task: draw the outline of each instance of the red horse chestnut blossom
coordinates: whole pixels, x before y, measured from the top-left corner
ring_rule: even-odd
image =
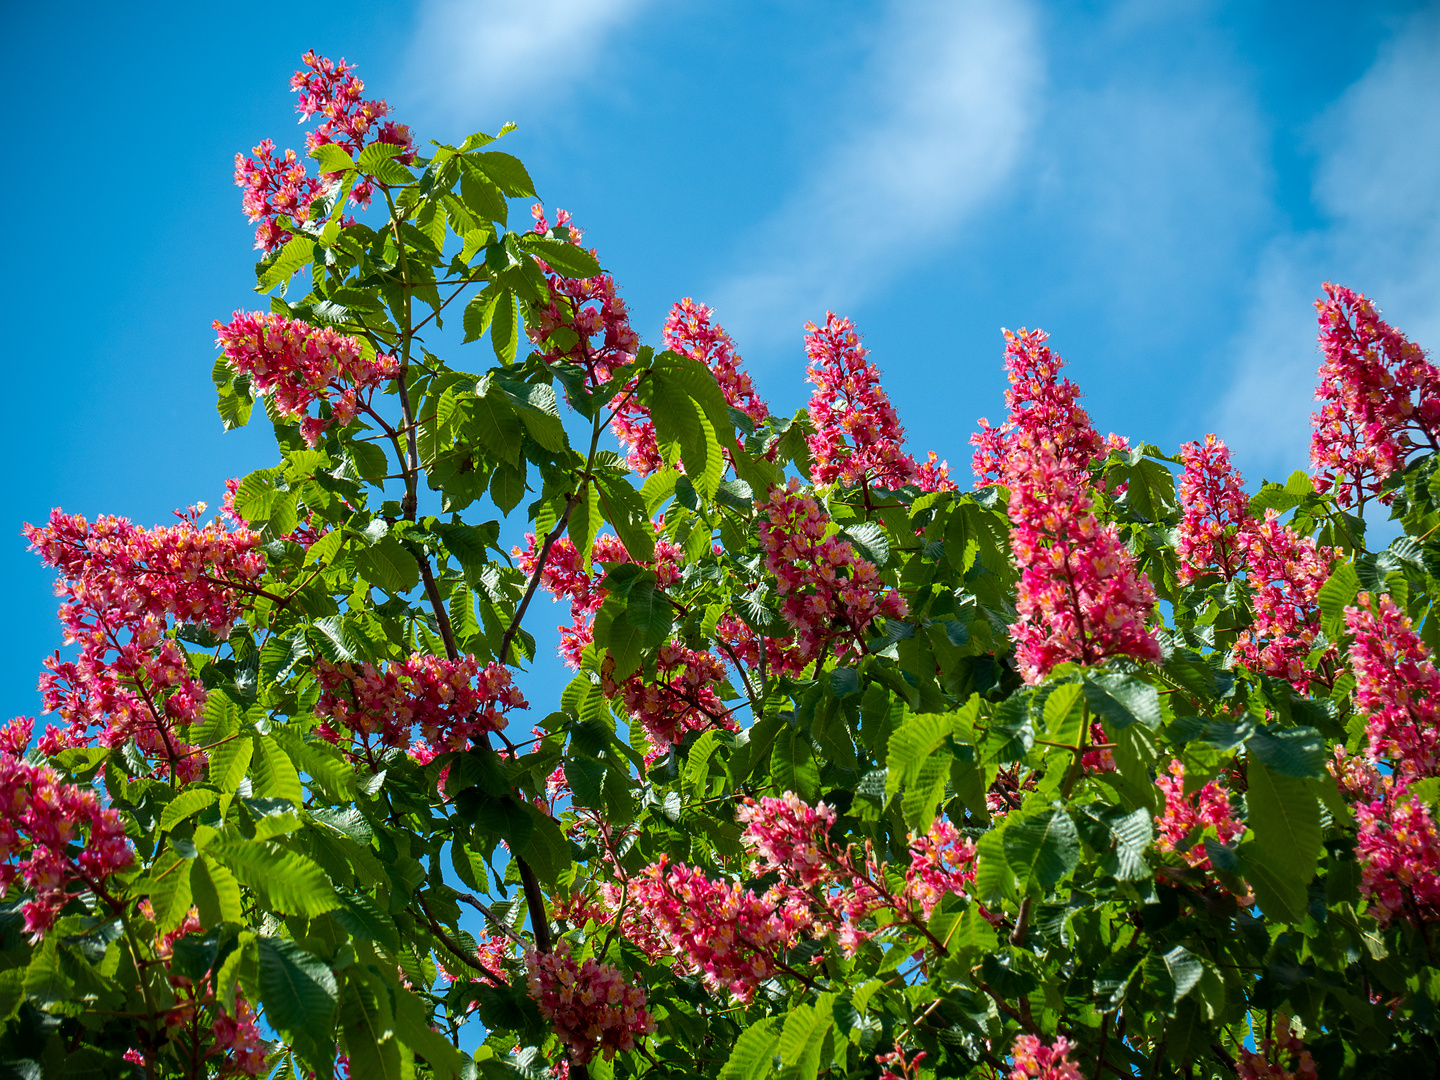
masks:
[[[353,68],[342,59],[338,64],[309,51],[302,58],[305,69],[294,72],[290,86],[299,93],[297,107],[303,123],[316,113],[324,118],[306,137],[307,151],[329,143],[339,144],[353,158],[358,158],[368,141],[393,145],[397,159],[408,164],[416,159],[408,127],[389,122],[376,126],[389,110],[385,102],[363,100],[364,84],[352,74]],[[294,224],[305,224],[309,218],[311,202],[323,192],[323,181],[308,176],[305,165],[290,148],[277,156],[274,143],[268,139],[253,148],[254,159],[239,153],[235,156],[235,184],[243,189],[242,207],[249,221],[258,222],[255,247],[268,253],[290,240],[293,234],[279,223],[282,217]],[[370,204],[375,181],[362,176],[351,190],[350,198],[362,208]]]
[[[1158,837],[1156,847],[1162,851],[1178,851],[1189,865],[1198,869],[1211,869],[1211,864],[1200,837],[1192,839],[1192,834],[1198,830],[1211,834],[1223,844],[1228,844],[1245,833],[1245,822],[1234,819],[1228,791],[1218,780],[1212,780],[1187,795],[1185,791],[1185,766],[1180,760],[1171,761],[1167,775],[1158,776],[1155,782],[1165,796],[1166,806],[1154,821]],[[1178,850],[1185,840],[1191,840],[1191,845],[1183,851]]]
[[[666,752],[680,743],[688,732],[718,728],[737,731],[737,725],[716,693],[716,688],[725,678],[724,664],[712,654],[688,648],[671,640],[661,645],[656,656],[654,676],[639,672],[619,682],[613,678],[613,660],[608,660],[602,671],[602,688],[607,697],[620,697],[630,715],[644,730],[656,753]]]
[[[23,757],[33,730],[33,719],[17,718],[0,729],[0,882],[1,899],[18,880],[30,897],[20,904],[26,930],[34,942],[43,938],[64,906],[73,898],[101,886],[110,875],[129,866],[134,860],[121,819],[113,809],[102,808],[96,794],[64,782],[51,767],[28,763]]]
[[[1182,511],[1177,548],[1180,563],[1179,574],[1182,583],[1190,583],[1207,573],[1217,573],[1226,581],[1232,580],[1244,567],[1240,535],[1254,528],[1240,474],[1231,466],[1229,448],[1212,434],[1203,440],[1184,444],[1180,451],[1184,467],[1179,488]]]
[[[1077,385],[1059,375],[1064,361],[1045,344],[1049,335],[1043,330],[1028,331],[1023,328],[1017,332],[1005,331],[1007,376],[1011,385],[1005,396],[1009,417],[999,428],[992,428],[984,417],[979,421],[981,430],[971,436],[971,443],[977,447],[972,466],[978,485],[1003,483],[1011,459],[1023,440],[1034,446],[1048,441],[1054,448],[1054,455],[1062,468],[1085,471],[1104,450],[1105,444],[1093,426],[1087,412],[1078,403],[1080,395]]]
[[[1286,1025],[1284,1031],[1274,1039],[1268,1038],[1259,1041],[1257,1050],[1239,1047],[1236,1074],[1241,1080],[1319,1080],[1319,1073],[1311,1055],[1298,1035]]]
[[[788,486],[775,486],[761,509],[760,533],[766,552],[766,566],[775,577],[784,616],[797,629],[800,656],[811,660],[833,643],[838,655],[864,649],[864,631],[877,616],[900,618],[906,613],[905,601],[897,592],[886,591],[874,564],[858,556],[850,543],[830,533],[831,521],[814,498],[799,494],[799,483],[792,478]]]
[[[1239,534],[1239,545],[1243,551],[1252,593],[1253,624],[1236,640],[1235,655],[1255,670],[1290,681],[1301,693],[1308,693],[1313,682],[1329,683],[1313,666],[1334,656],[1333,645],[1315,662],[1309,656],[1322,629],[1318,602],[1319,590],[1327,581],[1337,553],[1280,523],[1275,509],[1269,509],[1263,522]]]
[[[1317,490],[1334,490],[1339,505],[1348,506],[1375,495],[1388,504],[1392,496],[1383,492],[1385,479],[1402,467],[1414,448],[1440,449],[1440,369],[1430,362],[1421,348],[1381,319],[1375,304],[1360,293],[1325,282],[1326,298],[1316,300],[1323,356],[1316,397],[1323,405],[1312,417],[1311,466]]]
[[[867,360],[868,354],[850,320],[827,313],[824,327],[806,324],[807,379],[815,385],[808,410],[817,431],[806,440],[814,462],[813,475],[817,483],[872,483],[882,487],[899,488],[914,480],[918,466],[902,449],[904,434],[896,413],[880,383],[878,368]]]
[[[757,393],[730,336],[721,325],[713,321],[712,308],[686,297],[672,306],[663,327],[663,340],[666,348],[703,363],[714,375],[729,406],[742,412],[758,425],[770,416],[767,406]]]
[[[587,1064],[598,1050],[607,1062],[619,1051],[629,1051],[635,1048],[636,1039],[656,1030],[647,1008],[644,990],[627,982],[617,968],[589,958],[577,964],[567,942],[562,941],[554,951],[547,953],[528,952],[525,958],[529,993],[568,1050],[570,1060],[576,1064]]]
[[[508,724],[507,712],[529,706],[505,667],[495,662],[482,667],[472,654],[453,661],[417,653],[403,663],[378,668],[370,663],[334,665],[320,660],[315,669],[322,691],[314,713],[325,720],[316,733],[337,744],[342,742],[341,729],[359,736],[362,754],[368,755],[380,747],[411,747],[417,726],[431,754],[468,749],[471,740],[481,740],[487,732],[501,730]]]
[[[1029,1034],[1018,1035],[1011,1047],[1013,1067],[1009,1075],[1010,1080],[1084,1080],[1079,1066],[1068,1058],[1075,1045],[1063,1036],[1058,1036],[1047,1046],[1039,1037]]]
[[[1114,525],[1098,520],[1085,485],[1085,473],[1059,456],[1057,446],[1050,441],[1038,442],[1025,430],[1011,448],[1004,479],[1010,488],[1011,547],[1021,575],[1016,594],[1017,621],[1011,626],[1018,666],[1026,682],[1036,683],[1063,661],[1093,664],[1119,655],[1142,661],[1159,661],[1160,646],[1146,625],[1155,605],[1154,591],[1145,575],[1137,570]]]
[[[198,524],[203,507],[192,507],[175,526],[144,529],[118,517],[101,517],[91,524],[84,517],[53,511],[48,528],[25,526],[24,533],[43,562],[59,570],[60,616],[67,642],[81,646],[77,659],[63,662],[58,652],[47,660],[40,687],[46,711],[58,713],[67,727],[46,733],[41,748],[47,753],[92,743],[113,748],[133,738],[140,752],[157,760],[162,773],[187,782],[200,776],[206,756],[183,739],[186,728],[199,720],[205,697],[204,687],[191,673],[180,646],[166,636],[167,620],[204,626],[216,637],[224,638],[244,608],[242,597],[259,592],[254,583],[265,571],[258,535],[246,529],[228,530],[218,523]]]
[[[259,393],[271,393],[280,414],[300,421],[301,433],[308,445],[314,447],[333,422],[347,427],[363,405],[367,410],[375,388],[399,375],[399,361],[388,355],[366,356],[367,345],[358,338],[345,336],[329,328],[319,328],[272,313],[236,312],[229,324],[213,323],[225,362],[238,373],[248,376]],[[309,416],[309,407],[315,403],[330,407],[329,415]]]
[[[1434,662],[1406,614],[1386,594],[1375,597],[1372,611],[1368,594],[1357,596],[1360,607],[1345,608],[1346,625],[1355,637],[1348,656],[1356,678],[1355,708],[1365,718],[1370,759],[1387,763],[1398,778],[1419,778],[1440,775],[1440,682]]]

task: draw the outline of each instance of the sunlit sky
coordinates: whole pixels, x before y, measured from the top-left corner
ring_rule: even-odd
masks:
[[[1434,4],[1302,2],[997,3],[924,1],[661,4],[644,0],[289,4],[260,16],[253,5],[5,3],[0,4],[0,75],[12,112],[6,135],[6,410],[9,439],[0,552],[7,593],[0,717],[35,712],[39,659],[60,644],[50,580],[18,537],[21,521],[41,522],[53,506],[155,524],[197,499],[217,505],[224,481],[272,460],[265,427],[223,435],[212,403],[213,319],[253,306],[251,234],[231,180],[233,154],[265,138],[300,147],[288,77],[306,48],[345,58],[423,141],[518,122],[506,148],[525,159],[548,206],[569,208],[621,286],[642,336],[653,342],[670,303],[690,295],[714,305],[772,406],[791,411],[805,402],[803,325],[832,309],[856,320],[919,455],[933,448],[968,479],[968,436],[978,417],[1003,415],[1002,327],[1045,327],[1101,428],[1170,448],[1213,430],[1229,442],[1251,483],[1304,466],[1316,355],[1311,302],[1327,277],[1367,292],[1421,345],[1440,342],[1440,12]],[[460,351],[455,366],[484,367]]]

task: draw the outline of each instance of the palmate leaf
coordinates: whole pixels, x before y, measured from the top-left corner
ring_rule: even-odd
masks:
[[[1246,796],[1249,824],[1266,866],[1282,878],[1304,888],[1314,877],[1321,846],[1320,808],[1315,794],[1306,781],[1274,773],[1252,755],[1247,766],[1248,790]]]
[[[818,994],[815,1001],[792,1009],[785,1019],[778,1046],[786,1075],[801,1080],[816,1080],[825,1039],[834,1025],[834,1004],[838,995],[833,993]]]
[[[1080,852],[1078,835],[1074,823],[1065,809],[1057,805],[1009,822],[1004,831],[1003,849],[1007,863],[1029,892],[1043,894],[1052,891],[1059,881],[1078,864]]]
[[[258,940],[259,985],[267,1019],[276,1029],[289,1033],[319,1034],[330,1030],[333,1023],[337,994],[337,981],[329,966],[290,939],[262,935]]]
[[[323,870],[310,858],[273,843],[226,837],[216,837],[203,845],[204,852],[232,871],[239,881],[265,895],[274,908],[283,912],[314,916],[334,909],[341,904],[333,886]]]

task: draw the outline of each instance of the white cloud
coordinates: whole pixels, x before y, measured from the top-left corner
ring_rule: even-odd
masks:
[[[1325,279],[1350,286],[1374,298],[1390,322],[1424,347],[1440,350],[1440,19],[1428,14],[1410,21],[1387,43],[1369,70],[1314,122],[1310,134],[1317,156],[1313,192],[1315,206],[1329,218],[1325,227],[1306,234],[1277,237],[1258,268],[1254,302],[1237,341],[1236,380],[1220,411],[1219,429],[1251,468],[1275,476],[1307,464],[1308,422],[1318,361],[1312,303]]]
[[[723,320],[743,341],[758,344],[792,337],[805,320],[821,317],[826,309],[847,309],[874,292],[921,252],[945,240],[998,190],[1012,170],[1032,124],[1042,73],[1033,15],[1027,5],[996,0],[896,0],[888,12],[857,100],[864,102],[844,127],[844,141],[816,155],[817,167],[757,231],[770,240],[745,248],[767,252],[760,262],[742,266],[712,294]]]
[[[435,118],[488,123],[495,128],[521,106],[547,103],[589,74],[613,35],[637,15],[649,0],[468,0],[424,0],[411,48],[408,69],[413,98]]]

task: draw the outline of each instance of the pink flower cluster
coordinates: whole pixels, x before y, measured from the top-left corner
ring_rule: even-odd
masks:
[[[314,447],[332,423],[348,427],[363,403],[367,407],[376,387],[399,376],[399,362],[392,356],[378,355],[371,359],[364,356],[365,344],[359,339],[342,335],[330,328],[319,328],[272,313],[236,312],[229,324],[213,323],[226,363],[238,373],[248,376],[259,393],[273,393],[276,408],[284,416],[300,420],[301,432],[307,444]],[[330,416],[309,416],[309,407],[317,402],[330,408]]]
[[[865,630],[876,617],[903,618],[908,607],[899,592],[887,591],[874,564],[860,557],[849,542],[829,534],[831,521],[814,498],[800,495],[798,481],[792,478],[787,486],[775,485],[760,510],[764,516],[760,523],[761,538],[765,548],[767,569],[774,575],[785,618],[797,629],[800,655],[808,662],[833,643],[839,656],[851,650],[863,652]]]
[[[1184,467],[1179,488],[1182,511],[1177,548],[1180,562],[1179,575],[1182,582],[1188,584],[1208,573],[1217,573],[1226,581],[1232,580],[1243,567],[1242,534],[1252,529],[1254,524],[1241,478],[1230,462],[1230,453],[1224,442],[1210,434],[1204,440],[1183,444],[1181,454]]]
[[[1247,578],[1253,594],[1254,623],[1236,640],[1235,655],[1255,670],[1290,681],[1301,693],[1309,693],[1312,682],[1325,682],[1307,660],[1321,631],[1318,593],[1328,579],[1335,550],[1317,545],[1313,538],[1303,537],[1279,522],[1275,509],[1269,509],[1263,522],[1251,525],[1238,535],[1247,566]],[[1333,646],[1320,659],[1321,663],[1333,655]]]
[[[946,894],[964,895],[976,876],[977,846],[967,838],[963,838],[949,821],[937,819],[925,835],[909,834],[910,865],[905,872],[905,895],[919,907],[923,917],[928,920],[936,907]]]
[[[536,355],[547,364],[568,363],[582,368],[592,389],[607,382],[615,370],[634,361],[640,340],[630,323],[627,306],[619,296],[612,276],[604,273],[585,279],[570,278],[552,270],[545,274],[550,293],[549,303],[537,309],[533,321],[527,318],[527,333],[537,347]],[[569,229],[569,242],[581,247],[581,231],[573,225],[568,211],[558,210],[556,225]],[[536,233],[546,233],[550,227],[539,204],[532,207]]]
[[[1155,782],[1164,794],[1166,806],[1154,822],[1159,836],[1155,845],[1160,851],[1174,852],[1197,830],[1212,834],[1222,843],[1227,844],[1243,834],[1246,828],[1244,822],[1234,819],[1228,791],[1218,778],[1210,781],[1189,795],[1185,794],[1185,768],[1181,761],[1173,760],[1168,768],[1169,775],[1159,775]],[[1180,856],[1191,866],[1203,870],[1211,869],[1211,863],[1198,836]]]
[[[408,127],[388,121],[376,128],[376,124],[389,112],[385,102],[362,99],[363,85],[343,59],[337,64],[310,51],[301,58],[306,68],[292,75],[291,86],[299,94],[298,107],[303,122],[316,113],[324,118],[307,136],[307,150],[329,143],[337,143],[356,159],[373,131],[377,142],[402,148],[396,157],[409,165],[416,157]],[[292,149],[277,156],[274,143],[268,139],[253,148],[254,159],[238,153],[235,158],[235,184],[243,189],[242,207],[249,221],[258,222],[255,247],[267,253],[287,242],[293,235],[279,222],[282,217],[297,225],[308,221],[310,204],[324,188],[320,180],[310,177]],[[367,207],[373,194],[373,180],[363,176],[354,186],[349,197],[360,207]]]
[[[792,792],[787,791],[779,798],[763,797],[758,801],[747,798],[736,813],[736,820],[745,826],[742,844],[760,858],[762,870],[779,873],[783,878],[806,889],[835,880],[835,872],[826,841],[826,834],[836,820],[836,812],[822,801],[812,808]]]
[[[627,982],[618,969],[590,958],[578,964],[573,957],[568,943],[563,941],[550,953],[528,952],[525,958],[529,993],[562,1042],[569,1048],[569,1059],[576,1064],[588,1063],[598,1049],[607,1062],[618,1052],[634,1050],[636,1037],[655,1031],[655,1025],[646,1007],[647,999],[644,990]]]
[[[1047,441],[1055,447],[1055,455],[1063,467],[1084,472],[1105,449],[1105,443],[1095,430],[1086,411],[1078,404],[1079,388],[1059,374],[1064,362],[1045,344],[1049,335],[1043,330],[1028,331],[1023,328],[1017,332],[1005,331],[1007,376],[1011,385],[1005,394],[1009,417],[1003,425],[993,429],[984,417],[979,421],[981,430],[970,437],[976,448],[972,467],[978,485],[1004,483],[1009,461],[1023,439],[1034,445]]]
[[[227,1056],[220,1068],[223,1075],[227,1072],[256,1077],[266,1074],[267,1049],[260,1033],[256,1015],[244,996],[237,993],[235,1002],[236,1008],[233,1016],[221,1005],[212,1026],[214,1042],[211,1054],[219,1053]]]
[[[1240,1047],[1238,1051],[1238,1077],[1242,1080],[1319,1080],[1318,1071],[1311,1055],[1298,1035],[1288,1028],[1278,1039],[1261,1039],[1258,1051]],[[1284,1062],[1283,1057],[1289,1054],[1288,1067]]]
[[[880,1080],[917,1080],[920,1063],[928,1055],[923,1051],[916,1052],[907,1062],[906,1051],[897,1044],[891,1053],[876,1055],[876,1063],[885,1066],[880,1075]]]
[[[628,902],[634,909],[621,919],[622,932],[653,957],[666,954],[676,956],[686,969],[698,971],[705,984],[717,993],[727,991],[738,1001],[749,1002],[759,985],[780,971],[779,954],[790,947],[811,921],[809,913],[782,902],[783,897],[753,893],[732,882],[708,879],[704,874],[683,864],[670,864],[663,854],[658,862],[646,868],[629,882]]]
[[[1362,889],[1374,902],[1373,912],[1383,925],[1403,917],[1422,924],[1440,921],[1440,833],[1428,807],[1409,792],[1413,782],[1440,775],[1440,736],[1437,732],[1436,689],[1440,684],[1432,658],[1407,617],[1387,595],[1371,599],[1362,592],[1358,607],[1346,608],[1346,623],[1354,637],[1349,659],[1356,679],[1355,700],[1356,712],[1366,720],[1367,746],[1363,757],[1349,761],[1337,754],[1336,773],[1345,790],[1359,798],[1354,808],[1358,824],[1357,854],[1362,866]]]
[[[656,657],[654,677],[638,673],[618,682],[612,677],[613,662],[608,662],[602,673],[602,689],[607,697],[620,697],[631,717],[642,726],[656,752],[664,752],[681,742],[687,732],[720,728],[733,731],[737,728],[714,689],[726,679],[724,665],[712,653],[693,650],[672,640],[661,645]]]
[[[1367,606],[1346,608],[1346,625],[1355,637],[1348,656],[1356,679],[1354,701],[1356,710],[1367,717],[1368,753],[1372,761],[1386,760],[1399,777],[1424,777],[1440,775],[1440,674],[1409,618],[1384,594],[1374,597],[1374,609]],[[1365,606],[1370,598],[1361,595],[1359,602]]]
[[[1078,1064],[1070,1060],[1069,1056],[1076,1046],[1063,1036],[1058,1036],[1047,1046],[1039,1037],[1029,1034],[1022,1034],[1017,1036],[1011,1048],[1012,1066],[1008,1080],[1083,1080]]]
[[[47,660],[40,687],[46,711],[58,713],[67,725],[63,731],[51,729],[40,745],[46,753],[91,743],[91,728],[99,728],[98,744],[111,748],[133,738],[141,752],[160,760],[162,772],[188,782],[202,774],[206,757],[182,739],[183,729],[199,720],[206,694],[201,683],[191,674],[182,651],[166,634],[167,620],[204,625],[218,637],[225,637],[243,609],[242,596],[257,591],[254,583],[266,570],[258,535],[245,529],[227,530],[217,522],[201,527],[197,505],[172,526],[143,529],[120,517],[101,517],[92,524],[80,516],[53,511],[48,527],[25,526],[23,532],[44,563],[61,571],[56,593],[64,598],[59,611],[66,642],[81,646],[76,661],[62,661],[57,653]]]
[[[569,627],[560,627],[561,641],[559,654],[574,671],[579,669],[584,650],[592,641],[593,619],[608,593],[599,586],[600,577],[587,565],[583,565],[580,554],[569,537],[561,537],[552,544],[540,577],[540,585],[556,598],[569,597],[572,621]],[[621,541],[612,534],[600,534],[593,542],[591,554],[592,562],[601,564],[628,563],[633,561]],[[679,580],[679,549],[667,541],[656,540],[656,577],[662,587]],[[539,554],[539,542],[535,534],[526,534],[526,548],[512,547],[512,555],[527,578],[535,573]]]
[[[27,931],[35,942],[42,938],[71,898],[100,884],[108,876],[130,865],[133,859],[118,812],[101,807],[97,795],[64,782],[51,768],[26,762],[23,758],[33,730],[33,719],[17,718],[0,729],[0,870],[0,899],[18,879],[32,896],[21,905]],[[78,856],[71,853],[71,845],[78,843],[84,832],[84,845]]]
[[[686,297],[671,307],[663,326],[663,341],[666,348],[705,364],[715,376],[728,405],[744,413],[757,425],[769,417],[769,409],[756,391],[730,336],[722,326],[712,321],[713,311],[708,306]]]
[[[1319,413],[1312,414],[1311,466],[1317,490],[1333,490],[1342,507],[1381,493],[1385,479],[1403,466],[1410,451],[1417,445],[1440,450],[1440,369],[1430,363],[1422,349],[1381,319],[1377,307],[1362,294],[1325,282],[1326,298],[1316,300],[1323,356],[1315,398],[1322,403]]]
[[[1026,682],[1038,682],[1058,664],[1069,660],[1090,665],[1120,655],[1143,661],[1159,661],[1161,647],[1146,625],[1156,603],[1153,589],[1122,542],[1115,525],[1098,520],[1086,484],[1087,474],[1073,454],[1068,460],[1054,441],[1039,441],[1025,428],[1009,445],[1004,478],[1010,489],[1011,549],[1021,572],[1016,602],[1019,619],[1011,626],[1018,666]]]
[[[819,484],[870,482],[882,487],[899,488],[914,480],[918,467],[913,458],[902,450],[904,434],[897,415],[880,383],[878,368],[867,360],[868,354],[851,322],[828,311],[824,327],[806,324],[807,379],[815,385],[808,411],[817,431],[806,440],[814,462],[813,477]]]
[[[493,663],[482,667],[472,654],[454,661],[417,653],[404,662],[379,668],[367,662],[359,665],[316,662],[315,671],[323,691],[314,712],[325,720],[316,732],[337,745],[343,740],[339,728],[359,736],[364,753],[372,754],[376,747],[411,747],[416,726],[432,754],[466,749],[472,739],[482,740],[486,732],[502,730],[508,723],[507,711],[529,707],[504,665]]]

